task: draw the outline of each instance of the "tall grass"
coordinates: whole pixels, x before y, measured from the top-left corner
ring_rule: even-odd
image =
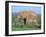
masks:
[[[38,16],[38,25],[40,26],[35,26],[35,27],[31,24],[25,24],[21,22],[17,22],[16,17],[17,16],[12,16],[12,31],[18,31],[29,30],[37,30],[41,29],[41,16]]]

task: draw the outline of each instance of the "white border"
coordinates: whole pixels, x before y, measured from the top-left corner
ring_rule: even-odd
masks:
[[[43,18],[44,20],[43,15],[44,17],[43,12],[43,5],[37,4],[27,4],[15,3],[9,3],[9,35],[12,34],[21,34],[32,33],[42,33],[44,29],[43,30],[44,26],[44,21]],[[31,31],[33,30],[23,31],[11,31],[12,27],[11,26],[11,18],[12,20],[11,16],[12,18],[11,14],[12,16],[11,11],[11,7],[12,5],[23,6],[36,6],[41,7],[41,30],[35,30]]]

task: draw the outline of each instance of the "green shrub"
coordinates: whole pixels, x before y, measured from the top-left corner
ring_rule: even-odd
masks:
[[[38,16],[38,25],[40,26],[36,27],[38,26],[33,27],[35,26],[32,26],[32,24],[25,24],[21,22],[17,22],[16,17],[17,16],[12,16],[12,31],[16,31],[27,30],[36,30],[41,29],[41,16]]]

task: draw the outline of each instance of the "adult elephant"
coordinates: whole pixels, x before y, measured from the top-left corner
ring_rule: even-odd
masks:
[[[17,20],[20,20],[20,18],[23,23],[24,21],[24,24],[28,24],[32,23],[32,25],[38,25],[37,18],[37,16],[35,12],[31,11],[22,11],[21,10],[20,15],[17,16]]]

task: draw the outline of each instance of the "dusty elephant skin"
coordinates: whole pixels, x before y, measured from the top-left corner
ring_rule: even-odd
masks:
[[[23,24],[28,24],[32,23],[32,25],[37,25],[38,24],[37,21],[37,16],[35,12],[31,11],[23,11],[19,13],[21,14],[17,16],[17,20],[22,20],[20,21],[25,23]]]

